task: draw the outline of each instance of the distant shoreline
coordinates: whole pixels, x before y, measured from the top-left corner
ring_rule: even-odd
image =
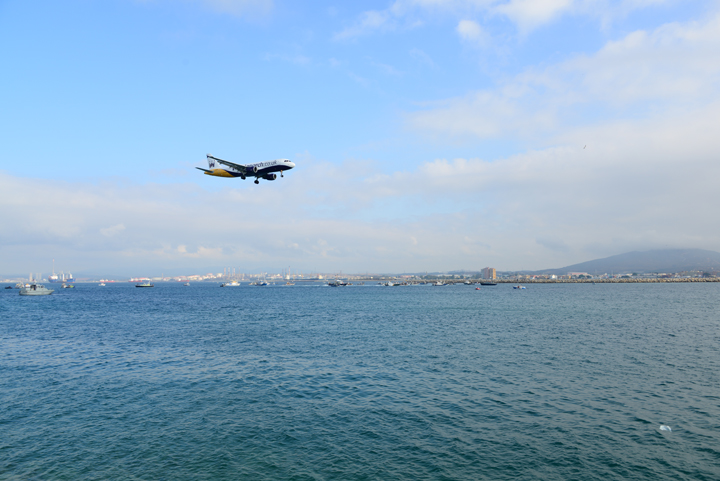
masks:
[[[709,278],[642,278],[620,279],[498,279],[490,281],[486,279],[480,282],[490,282],[508,284],[553,284],[576,283],[596,284],[603,283],[609,283],[613,284],[622,283],[697,283],[720,282],[720,277],[713,277]]]
[[[417,280],[407,279],[408,284],[433,284],[439,282],[445,285],[464,284],[468,281],[473,285],[490,282],[499,284],[604,284],[661,283],[715,283],[720,282],[720,277],[711,277],[707,278],[624,278],[602,279],[496,279],[453,279],[441,278]],[[396,277],[365,278],[349,276],[350,282],[360,282],[397,281]],[[326,283],[326,279],[294,279],[293,282],[315,282]],[[73,284],[98,284],[100,281],[90,281],[82,280],[73,282]],[[28,282],[27,280],[21,281],[16,280],[0,280],[0,284],[9,284],[19,282]],[[203,280],[192,282],[205,283],[220,283],[220,280]],[[105,281],[114,284],[127,284],[129,281]],[[178,283],[180,281],[170,280],[156,282]],[[240,281],[244,283],[250,281]]]

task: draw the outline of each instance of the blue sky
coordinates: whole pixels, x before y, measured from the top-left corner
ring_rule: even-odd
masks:
[[[191,272],[229,265],[248,272],[286,267],[308,271],[380,272],[464,269],[535,269],[559,266],[633,250],[660,247],[696,247],[717,250],[720,233],[712,207],[718,168],[717,121],[720,114],[720,4],[715,1],[633,0],[409,0],[304,4],[275,0],[130,0],[32,2],[0,1],[0,31],[4,70],[0,92],[0,194],[6,207],[0,215],[0,274],[48,270],[53,258],[68,271],[152,276],[175,269]],[[205,152],[240,163],[290,157],[298,167],[281,180],[259,184],[201,176],[193,167],[203,165]]]

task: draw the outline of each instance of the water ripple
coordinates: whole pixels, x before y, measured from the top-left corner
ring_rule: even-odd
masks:
[[[191,288],[161,284],[149,291],[117,285],[100,288],[80,285],[72,292],[35,300],[2,293],[0,311],[0,479],[280,479],[285,480],[476,479],[718,479],[720,475],[720,404],[719,285],[602,285],[534,286],[520,295],[503,285],[478,294],[470,287],[386,289],[249,288],[221,289],[214,285],[195,285]],[[672,432],[657,429],[662,424],[672,425]]]

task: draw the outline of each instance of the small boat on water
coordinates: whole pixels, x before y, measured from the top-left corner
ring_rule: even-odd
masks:
[[[13,289],[13,287],[11,286],[6,286],[5,289]]]
[[[100,285],[99,286],[103,287],[107,285],[106,284],[102,282],[98,284]]]
[[[154,287],[154,285],[149,282],[143,282],[135,285],[135,287]]]
[[[240,286],[240,283],[236,281],[229,281],[231,282],[226,282],[221,284],[221,287],[236,287]]]
[[[481,282],[480,284],[483,286],[496,286],[497,284],[498,283],[490,282]]]
[[[516,285],[518,286],[513,286],[513,289],[526,289],[526,287],[521,285]]]
[[[19,294],[24,296],[35,295],[48,295],[52,294],[55,290],[45,288],[42,284],[31,283],[23,286],[20,290]]]
[[[191,283],[187,282],[182,285],[184,286],[190,286],[190,284]]]
[[[481,288],[480,287],[476,287],[475,290],[481,290]]]
[[[290,286],[295,285],[295,283],[290,281],[289,281],[284,285]]]
[[[72,284],[68,284],[64,283],[61,286],[61,288],[67,289],[68,288],[72,288],[76,287]]]

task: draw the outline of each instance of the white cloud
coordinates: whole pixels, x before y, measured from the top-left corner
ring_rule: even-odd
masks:
[[[460,37],[465,40],[476,43],[482,43],[484,40],[485,34],[481,26],[477,22],[470,20],[461,20],[458,24],[456,30]]]
[[[106,228],[100,229],[100,233],[105,236],[108,237],[112,237],[125,230],[125,226],[122,224],[116,224],[116,225]]]
[[[510,0],[509,2],[498,5],[493,9],[494,12],[504,15],[517,25],[522,32],[527,32],[558,17],[562,13],[569,10],[573,5],[573,0]]]
[[[716,16],[703,23],[667,24],[651,32],[635,31],[620,40],[609,42],[593,56],[582,55],[543,69],[531,68],[494,89],[472,92],[465,96],[429,104],[427,109],[408,114],[408,124],[415,129],[440,135],[467,135],[482,138],[509,137],[531,139],[556,135],[564,129],[582,122],[586,109],[594,112],[593,122],[626,116],[634,117],[693,108],[720,99],[720,16]]]
[[[348,27],[334,35],[335,40],[343,40],[367,34],[376,31],[384,29],[393,28],[394,24],[392,21],[393,17],[389,11],[366,11],[361,14],[359,20],[355,25]]]
[[[506,18],[524,35],[541,26],[554,21],[565,14],[580,15],[598,19],[605,25],[634,11],[658,5],[670,3],[678,0],[474,0],[397,0],[383,10],[364,11],[355,23],[335,35],[335,40],[352,38],[383,31],[396,30],[401,27],[420,26],[439,15],[445,15],[458,18],[460,22],[456,31],[466,40],[485,39],[485,34],[471,17],[483,16],[487,17],[498,16]]]

